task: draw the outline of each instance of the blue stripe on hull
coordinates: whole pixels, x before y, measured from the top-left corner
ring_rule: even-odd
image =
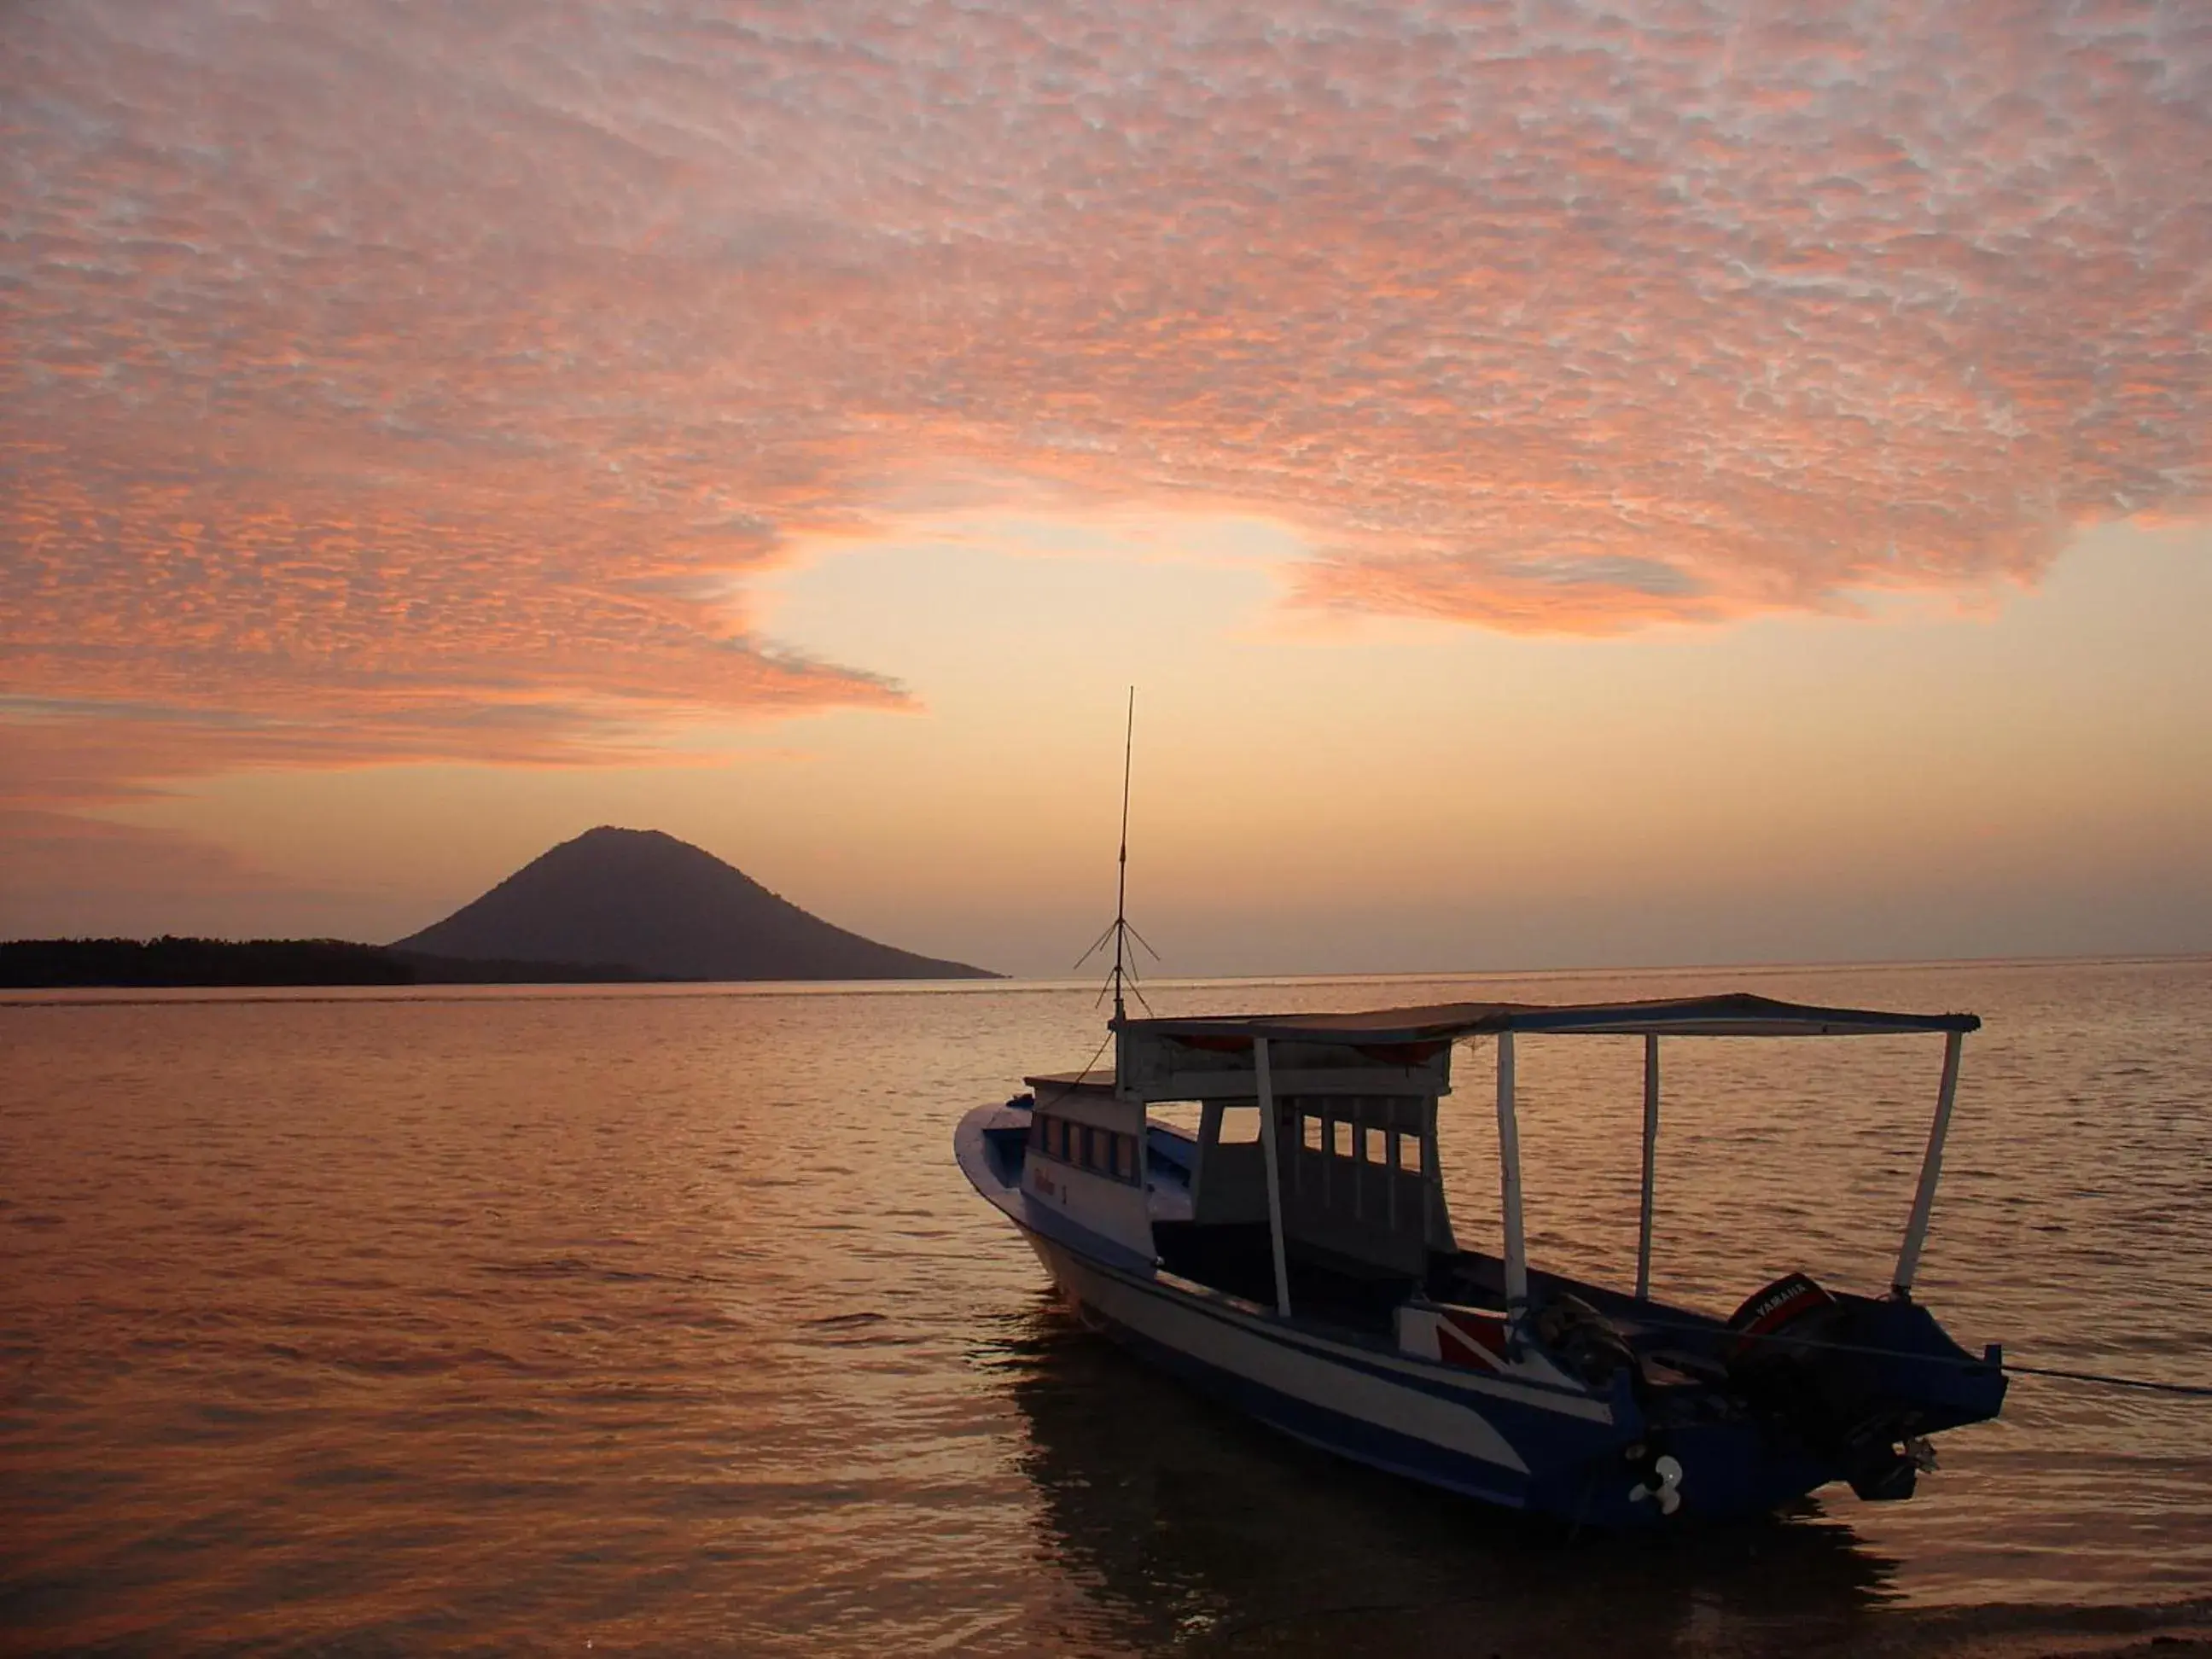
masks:
[[[1027,1235],[1056,1284],[1077,1303],[1085,1318],[1166,1371],[1293,1437],[1365,1466],[1505,1507],[1553,1509],[1545,1471],[1565,1466],[1582,1471],[1595,1458],[1608,1465],[1628,1432],[1610,1420],[1575,1418],[1504,1400],[1439,1389],[1430,1379],[1343,1366],[1334,1355],[1315,1352],[1258,1322],[1188,1306],[1187,1293],[1111,1273],[1050,1240]],[[1439,1394],[1448,1401],[1449,1433],[1493,1449],[1484,1456],[1378,1421],[1370,1401],[1368,1416],[1353,1414],[1269,1385],[1247,1372],[1285,1365],[1387,1380],[1409,1412],[1425,1401],[1433,1433]],[[1250,1362],[1243,1370],[1214,1363],[1110,1315],[1075,1279],[1095,1275],[1109,1295],[1164,1302],[1179,1316],[1212,1317],[1235,1332]],[[1636,1524],[1647,1516],[1626,1513],[1605,1517],[1613,1524]],[[1625,1492],[1634,1477],[1626,1474],[1614,1483]]]
[[[1105,1332],[1152,1363],[1206,1395],[1304,1443],[1377,1470],[1511,1508],[1526,1507],[1525,1483],[1505,1485],[1512,1477],[1498,1468],[1288,1396],[1155,1341],[1127,1326],[1101,1316],[1097,1322]]]
[[[1501,1506],[1541,1512],[1564,1521],[1619,1528],[1653,1527],[1663,1520],[1655,1504],[1629,1498],[1638,1474],[1623,1455],[1629,1435],[1610,1425],[1592,1424],[1514,1402],[1484,1399],[1479,1414],[1496,1428],[1528,1468],[1526,1474],[1279,1391],[1230,1369],[1212,1364],[1109,1316],[1072,1283],[1068,1267],[1098,1274],[1101,1267],[1024,1230],[1051,1277],[1090,1323],[1155,1365],[1206,1395],[1305,1443],[1371,1468]],[[1748,1424],[1715,1424],[1674,1431],[1667,1443],[1686,1465],[1682,1492],[1686,1512],[1713,1519],[1763,1515],[1838,1476],[1802,1449],[1767,1443],[1765,1434]],[[1107,1277],[1136,1294],[1179,1299],[1174,1290],[1131,1281],[1107,1272]]]

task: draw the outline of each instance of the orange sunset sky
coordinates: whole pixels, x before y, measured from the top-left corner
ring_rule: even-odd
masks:
[[[2199,0],[1236,5],[1197,0],[423,4],[21,0],[0,10],[0,933],[403,935],[592,823],[665,828],[834,921],[908,947],[1023,973],[1061,973],[1110,912],[1123,687],[1139,687],[1131,909],[1175,973],[1263,972],[2212,950],[2212,9]]]

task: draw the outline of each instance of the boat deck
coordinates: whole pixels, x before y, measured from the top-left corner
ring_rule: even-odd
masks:
[[[1395,1310],[1417,1287],[1412,1275],[1386,1272],[1333,1256],[1296,1243],[1286,1251],[1291,1305],[1300,1316],[1369,1335],[1393,1339]],[[1155,1220],[1153,1238],[1162,1267],[1168,1272],[1265,1306],[1274,1304],[1275,1289],[1269,1232],[1266,1223],[1208,1224]]]

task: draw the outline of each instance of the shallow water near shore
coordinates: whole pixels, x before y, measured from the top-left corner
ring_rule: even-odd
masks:
[[[2125,1627],[2069,1610],[2164,1605],[2212,1593],[2212,1404],[2019,1379],[2000,1422],[1945,1437],[1942,1468],[1907,1505],[1869,1506],[1839,1488],[1771,1524],[1650,1539],[1572,1537],[1338,1464],[1201,1402],[1076,1327],[1050,1302],[1035,1259],[951,1163],[952,1123],[1031,1071],[1081,1065],[1103,1036],[1092,988],[617,988],[27,999],[0,1009],[0,1646],[150,1651],[1278,1652],[1815,1652],[1913,1632]],[[1147,991],[1160,1012],[1364,1006],[1479,996],[1561,1001],[1745,988],[1804,1000],[1979,1012],[1919,1293],[1958,1338],[2027,1362],[2206,1383],[2212,1317],[2212,960],[1163,985]],[[1933,1104],[1940,1040],[1668,1043],[1655,1289],[1717,1312],[1790,1267],[1861,1290],[1887,1283]],[[1533,1040],[1519,1063],[1531,1251],[1540,1263],[1618,1283],[1633,1270],[1641,1047],[1632,1040]],[[1496,1180],[1485,1052],[1461,1053],[1441,1134],[1462,1242],[1495,1241]]]

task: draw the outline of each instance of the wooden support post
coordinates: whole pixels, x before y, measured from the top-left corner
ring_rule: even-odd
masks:
[[[1435,1097],[1425,1097],[1422,1102],[1419,1145],[1422,1207],[1421,1222],[1422,1242],[1425,1252],[1432,1248],[1436,1231],[1436,1208],[1437,1156],[1436,1144],[1437,1103]]]
[[[1961,1032],[1948,1033],[1937,1103],[1913,1205],[1893,1277],[1893,1291],[1898,1298],[1907,1301],[1930,1219],[1957,1085],[1963,1040]]]
[[[1204,1195],[1212,1152],[1218,1146],[1224,1106],[1220,1100],[1208,1100],[1201,1103],[1199,1133],[1194,1157],[1190,1184],[1194,1218],[1203,1218],[1206,1212],[1204,1205]]]
[[[1659,1125],[1659,1038],[1656,1033],[1647,1033],[1644,1038],[1644,1120],[1639,1236],[1635,1294],[1638,1300],[1649,1299],[1650,1272],[1653,1237],[1656,1159],[1656,1140]]]
[[[1352,1187],[1352,1214],[1355,1220],[1362,1219],[1364,1213],[1364,1206],[1366,1131],[1363,1113],[1363,1103],[1359,1097],[1353,1097],[1349,1103],[1351,1126],[1351,1157],[1349,1171]]]
[[[1501,1176],[1504,1271],[1508,1307],[1508,1336],[1516,1340],[1528,1306],[1528,1273],[1522,1212],[1521,1170],[1515,1100],[1514,1039],[1510,1030],[1498,1036],[1497,1109]]]
[[[1397,1230],[1401,1132],[1396,1125],[1398,1104],[1395,1100],[1389,1103],[1390,1124],[1383,1132],[1384,1167],[1386,1170],[1385,1190],[1386,1225],[1395,1234]]]
[[[1254,1056],[1266,1181],[1271,1244],[1278,1315],[1287,1319],[1291,1311],[1282,1214],[1279,1175],[1279,1133],[1271,1076],[1268,1040],[1263,1037],[1254,1040]]]

